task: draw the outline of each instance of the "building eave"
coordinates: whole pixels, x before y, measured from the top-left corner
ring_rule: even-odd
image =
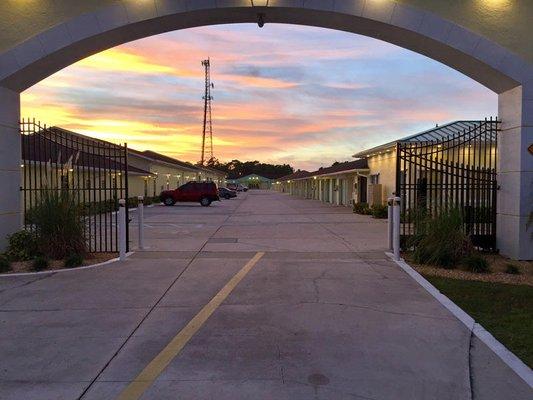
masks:
[[[317,178],[331,176],[348,174],[352,173],[363,172],[367,172],[371,170],[368,168],[356,168],[358,169],[353,169],[342,171],[335,172],[323,174],[317,174],[310,178],[313,178],[313,180],[316,175]]]
[[[481,124],[484,120],[456,120],[443,125],[434,127],[393,141],[368,149],[361,151],[351,156],[354,158],[363,159],[371,156],[378,155],[395,148],[398,143],[404,142],[408,142],[412,141],[417,138],[426,135],[432,136],[434,137],[429,139],[438,139],[439,135],[438,132],[449,130],[450,127],[458,125],[463,125],[474,124]],[[438,134],[436,136],[431,134],[436,133]],[[448,131],[447,134],[451,134]]]

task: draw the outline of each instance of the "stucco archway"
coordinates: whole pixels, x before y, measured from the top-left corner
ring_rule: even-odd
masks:
[[[456,69],[499,94],[499,115],[503,122],[500,145],[499,170],[501,188],[498,215],[498,240],[502,253],[518,258],[533,259],[533,247],[525,227],[533,198],[533,162],[526,149],[533,136],[533,66],[519,56],[492,41],[435,14],[389,0],[200,0],[120,0],[88,13],[69,18],[12,47],[0,55],[0,125],[3,131],[0,137],[0,181],[4,193],[0,205],[0,242],[6,234],[19,228],[20,220],[18,188],[20,184],[20,149],[18,133],[18,123],[20,116],[20,92],[59,70],[89,55],[129,41],[168,31],[206,25],[243,22],[256,22],[259,14],[264,14],[264,22],[289,23],[328,28],[361,34],[389,42],[425,55]]]

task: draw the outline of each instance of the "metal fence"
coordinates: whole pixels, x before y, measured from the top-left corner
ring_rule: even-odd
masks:
[[[496,172],[497,136],[499,128],[499,120],[490,118],[464,130],[450,133],[444,136],[429,139],[400,142],[397,145],[397,163],[396,192],[401,198],[401,241],[403,250],[409,248],[409,238],[416,234],[421,218],[437,215],[442,212],[454,208],[461,211],[464,230],[470,237],[475,247],[487,250],[495,250],[496,242],[496,199],[497,187]]]
[[[45,191],[60,193],[67,192],[74,196],[85,221],[85,235],[88,252],[118,252],[118,221],[117,212],[119,199],[128,199],[128,172],[127,147],[88,137],[56,127],[49,127],[34,120],[23,119],[20,124],[22,151],[22,196],[25,226],[29,229],[33,229],[32,212],[40,202]],[[126,244],[130,244],[127,237]]]

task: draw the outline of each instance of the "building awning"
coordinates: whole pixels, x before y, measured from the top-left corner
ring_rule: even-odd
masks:
[[[482,120],[463,120],[461,121],[456,121],[421,132],[396,140],[368,149],[360,152],[353,155],[354,158],[364,158],[392,150],[398,143],[411,142],[428,142],[445,139],[451,135],[455,135],[464,131],[465,132],[473,130],[486,121]]]

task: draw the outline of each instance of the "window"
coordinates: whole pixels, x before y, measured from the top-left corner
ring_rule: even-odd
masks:
[[[194,190],[194,185],[189,182],[188,183],[180,187],[181,190],[185,192],[189,192]]]
[[[379,184],[379,172],[378,174],[374,174],[370,175],[370,184]]]

